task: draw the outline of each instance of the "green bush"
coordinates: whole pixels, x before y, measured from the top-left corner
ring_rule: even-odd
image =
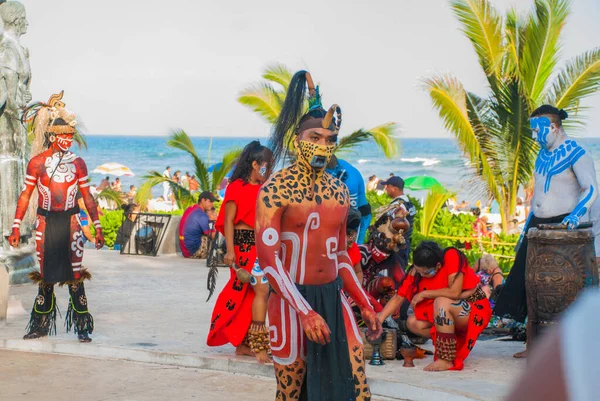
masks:
[[[411,260],[412,258],[412,252],[421,241],[428,240],[437,242],[442,248],[451,247],[455,247],[463,251],[472,265],[480,258],[483,253],[488,253],[495,256],[501,270],[505,273],[509,272],[512,266],[515,254],[514,244],[518,241],[519,235],[509,235],[501,233],[496,238],[495,242],[502,243],[506,243],[511,245],[497,245],[489,243],[483,243],[483,252],[479,247],[479,245],[474,238],[470,241],[472,249],[469,250],[465,249],[465,241],[461,240],[448,238],[425,237],[416,230],[413,233],[411,247]],[[470,214],[453,214],[444,209],[437,214],[431,234],[450,237],[457,237],[468,238],[473,237],[473,224],[477,218]],[[419,227],[419,222],[421,215],[419,210],[415,219],[415,227]]]

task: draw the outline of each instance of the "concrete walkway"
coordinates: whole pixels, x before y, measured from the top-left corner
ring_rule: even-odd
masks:
[[[65,333],[62,319],[57,323],[58,335],[38,340],[23,341],[22,339],[37,288],[30,284],[14,286],[10,288],[7,326],[0,328],[0,348],[16,350],[118,359],[221,371],[233,373],[273,377],[273,366],[259,365],[252,357],[235,357],[231,346],[208,348],[205,342],[215,297],[209,303],[205,302],[207,295],[206,284],[207,270],[203,261],[187,260],[177,256],[144,257],[140,256],[121,256],[118,252],[86,250],[84,263],[94,276],[86,286],[90,308],[95,320],[93,343],[79,344],[74,335]],[[514,342],[492,341],[479,341],[475,347],[462,372],[425,373],[420,369],[432,359],[417,361],[414,369],[403,368],[400,361],[390,361],[381,367],[368,366],[367,372],[373,393],[382,396],[413,400],[498,400],[505,396],[526,362],[510,357],[513,353],[522,349],[524,345]],[[57,302],[64,315],[68,299],[67,289],[56,287]],[[229,274],[228,270],[222,268],[217,288],[224,286]]]

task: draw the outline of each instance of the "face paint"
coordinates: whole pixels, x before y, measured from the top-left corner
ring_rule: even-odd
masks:
[[[321,145],[302,140],[300,140],[298,146],[299,151],[298,156],[311,166],[314,170],[323,170],[328,164],[333,154],[335,145]]]
[[[71,146],[72,146],[73,139],[73,135],[65,134],[58,134],[56,137],[56,145],[60,150],[64,152],[68,151]]]
[[[267,164],[265,163],[260,167],[259,172],[259,174],[264,178],[268,178],[266,177],[267,169]]]
[[[435,276],[437,273],[437,268],[424,268],[416,267],[418,273],[423,277],[429,278]]]
[[[551,126],[552,124],[549,118],[544,116],[540,117],[535,117],[530,120],[530,126],[532,130],[532,135],[542,147],[547,148],[549,143],[553,142],[551,132]]]

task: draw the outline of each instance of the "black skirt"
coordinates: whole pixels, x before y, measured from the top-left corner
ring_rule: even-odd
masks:
[[[38,208],[38,214],[46,217],[46,225],[44,233],[44,253],[42,270],[43,280],[46,283],[55,283],[73,281],[74,279],[71,257],[71,216],[75,214],[79,213],[79,206],[66,211],[54,212]]]
[[[342,281],[340,277],[330,283],[322,285],[297,285],[299,291],[316,313],[323,317],[331,331],[331,342],[323,346],[308,339],[307,343],[306,376],[300,399],[324,401],[355,401],[355,387],[349,353],[343,313],[343,307],[341,297]]]
[[[528,239],[526,235],[531,228],[536,228],[543,224],[550,224],[561,223],[567,214],[549,218],[538,218],[532,215],[527,226],[524,228],[525,234],[516,255],[514,263],[508,276],[505,284],[496,303],[493,313],[494,315],[503,317],[507,315],[520,322],[523,322],[527,316],[527,304],[525,282],[526,262],[528,246]]]

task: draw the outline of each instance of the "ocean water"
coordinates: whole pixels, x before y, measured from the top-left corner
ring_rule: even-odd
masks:
[[[367,182],[369,176],[374,175],[385,180],[391,173],[404,178],[417,175],[428,175],[434,177],[446,187],[459,193],[458,198],[473,202],[481,195],[473,190],[475,186],[469,173],[467,162],[453,139],[430,139],[406,138],[400,140],[400,155],[392,159],[386,159],[374,143],[365,143],[351,152],[338,154],[339,158],[347,160],[359,169]],[[90,172],[96,167],[106,162],[116,162],[128,166],[134,173],[136,177],[121,177],[123,191],[128,191],[130,185],[140,186],[144,180],[143,176],[153,169],[162,173],[166,166],[171,166],[171,172],[178,170],[194,174],[192,159],[184,152],[167,146],[168,137],[144,136],[112,136],[88,135],[86,139],[88,144],[88,149],[71,149],[83,157]],[[242,147],[255,138],[212,138],[212,146],[210,138],[194,137],[192,141],[199,156],[210,165],[219,161],[226,152],[235,147]],[[577,138],[578,142],[589,150],[596,161],[596,168],[600,171],[600,138]],[[93,184],[99,184],[104,175],[90,173]],[[153,194],[158,197],[162,192],[161,188],[155,187]],[[418,197],[426,196],[423,191],[418,191],[413,194]],[[266,144],[266,137],[260,140]]]

